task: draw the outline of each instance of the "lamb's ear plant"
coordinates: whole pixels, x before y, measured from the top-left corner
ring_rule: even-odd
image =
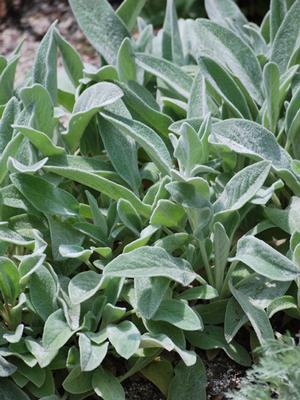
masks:
[[[222,351],[242,366],[251,366],[251,350],[274,338],[274,331],[281,331],[300,318],[300,89],[299,81],[300,1],[271,1],[271,8],[260,27],[247,21],[234,1],[204,1],[209,19],[178,21],[173,0],[168,0],[163,29],[156,33],[139,15],[146,1],[125,0],[116,13],[106,0],[70,0],[70,5],[80,26],[99,55],[99,68],[84,64],[75,50],[52,25],[39,46],[31,75],[23,85],[14,87],[14,78],[19,49],[8,58],[0,57],[0,195],[1,199],[0,256],[0,394],[4,399],[83,399],[95,395],[106,400],[125,400],[123,382],[138,372],[153,382],[169,400],[205,399],[206,378],[202,359]],[[58,55],[63,62],[57,68]]]

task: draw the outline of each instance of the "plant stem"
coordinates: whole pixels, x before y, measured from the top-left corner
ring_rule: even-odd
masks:
[[[199,246],[201,254],[201,255],[204,265],[208,281],[212,286],[214,285],[214,281],[213,276],[209,262],[205,246],[204,241],[200,240],[199,241]]]
[[[226,276],[223,286],[221,291],[220,296],[222,298],[226,297],[229,293],[229,289],[228,284],[230,278],[235,268],[238,263],[238,261],[233,261],[230,265],[229,269]]]
[[[281,202],[280,201],[278,197],[275,192],[272,194],[272,199],[274,203],[278,208],[282,208]]]

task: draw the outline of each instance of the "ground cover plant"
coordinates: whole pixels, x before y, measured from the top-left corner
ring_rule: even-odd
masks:
[[[173,0],[168,1],[163,28],[157,33],[138,16],[146,1],[125,0],[115,13],[106,0],[69,0],[81,28],[100,56],[100,68],[83,64],[78,54],[59,33],[54,24],[41,42],[32,70],[23,86],[14,87],[14,78],[20,47],[8,58],[0,57],[0,196],[1,200],[0,249],[0,315],[0,392],[3,399],[70,399],[99,398],[117,400],[125,399],[122,382],[139,372],[156,385],[168,400],[206,399],[206,377],[202,359],[222,352],[246,368],[252,364],[251,350],[273,339],[274,332],[297,326],[300,316],[300,146],[300,87],[299,83],[300,1],[274,1],[261,26],[249,23],[232,0],[205,2],[208,19],[177,20]]]
[[[289,336],[284,336],[278,340],[267,341],[259,351],[260,360],[252,369],[247,370],[247,375],[242,381],[240,390],[232,393],[230,398],[237,400],[245,400],[249,399],[268,400],[272,398],[285,399],[298,399],[300,396],[300,379],[299,381],[300,371],[299,363],[300,357],[300,345],[296,344],[294,339]]]

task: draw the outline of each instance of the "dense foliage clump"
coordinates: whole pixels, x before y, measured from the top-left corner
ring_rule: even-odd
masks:
[[[146,0],[125,0],[115,14],[106,0],[70,0],[70,4],[82,30],[100,55],[100,68],[83,64],[78,54],[59,33],[54,24],[41,42],[30,77],[18,89],[13,85],[20,48],[7,58],[0,57],[0,196],[1,200],[0,247],[0,397],[6,399],[83,399],[95,394],[105,400],[124,400],[122,382],[139,372],[154,383],[169,400],[206,399],[206,376],[201,358],[222,351],[242,366],[251,366],[251,350],[274,338],[274,332],[283,330],[300,317],[300,87],[299,83],[300,1],[271,1],[271,8],[260,27],[249,22],[232,0],[206,0],[208,19],[178,20],[173,1],[168,1],[163,28],[157,32],[139,16]]]
[[[299,364],[300,358],[300,348],[299,344],[296,345],[295,340],[288,336],[285,336],[278,340],[267,341],[259,351],[260,362],[247,372],[247,376],[242,381],[240,390],[231,394],[233,400],[250,400],[254,399],[261,400],[268,400],[272,398],[277,398],[283,400],[291,399],[295,400],[300,398],[300,368]]]

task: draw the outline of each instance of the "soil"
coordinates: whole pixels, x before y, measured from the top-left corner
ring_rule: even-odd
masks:
[[[62,35],[78,50],[84,62],[98,65],[98,58],[95,52],[85,38],[83,34],[78,27],[67,1],[63,0],[50,0],[44,1],[37,0],[23,1],[20,3],[16,3],[16,6],[0,19],[0,54],[5,56],[10,54],[22,40],[24,41],[22,46],[20,59],[17,68],[16,81],[19,85],[30,72],[30,69],[33,63],[36,51],[41,40],[51,24],[57,20],[57,26]]]
[[[245,369],[226,357],[224,353],[220,352],[213,360],[205,360],[205,355],[201,353],[201,357],[204,362],[206,369],[208,385],[207,386],[207,400],[228,400],[226,393],[240,388],[240,384],[241,380],[245,374]],[[140,374],[138,374],[125,381],[123,384],[126,396],[126,400],[166,400],[166,397],[159,391],[157,387],[147,380]],[[96,400],[99,398],[94,396],[88,399],[91,400]],[[197,399],[185,399],[188,400],[199,400]]]
[[[226,357],[224,353],[220,353],[214,360],[204,361],[206,367],[207,379],[208,383],[207,390],[207,400],[226,400],[227,398],[226,393],[240,388],[240,384],[241,380],[245,374],[245,369],[231,360]]]
[[[96,65],[98,64],[98,58],[94,51],[91,47],[78,27],[66,0],[12,0],[10,9],[4,7],[4,1],[0,0],[0,54],[5,55],[9,55],[23,38],[24,41],[16,76],[17,84],[21,83],[25,77],[29,73],[40,41],[51,24],[57,20],[57,25],[60,32],[79,52],[84,61]],[[220,353],[215,359],[206,362],[208,385],[207,389],[208,393],[208,400],[226,400],[225,392],[239,387],[240,379],[244,374],[244,370]],[[165,398],[157,388],[150,382],[138,375],[124,382],[125,391],[127,400],[165,400]],[[111,1],[116,5],[118,1]]]

